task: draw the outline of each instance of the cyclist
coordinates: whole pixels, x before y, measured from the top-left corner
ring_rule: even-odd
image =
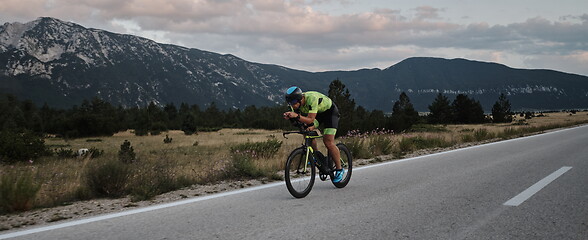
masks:
[[[309,130],[313,130],[319,123],[324,126],[323,135],[323,142],[329,153],[335,163],[336,169],[334,176],[333,182],[337,183],[341,181],[345,171],[341,168],[340,152],[335,143],[335,135],[337,130],[339,118],[339,112],[335,103],[328,97],[321,93],[314,91],[303,92],[299,87],[293,86],[286,90],[285,97],[287,103],[295,110],[283,113],[284,119],[295,119],[309,126]],[[317,145],[316,140],[313,140],[312,147],[317,151]],[[303,112],[306,116],[299,114]]]

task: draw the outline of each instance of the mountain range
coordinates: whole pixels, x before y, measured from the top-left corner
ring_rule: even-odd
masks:
[[[489,112],[501,93],[506,94],[512,105],[513,110],[532,110],[588,108],[588,77],[550,70],[515,69],[501,64],[460,59],[450,59],[419,57],[409,58],[385,69],[364,69],[353,71],[310,72],[274,65],[250,62],[229,54],[224,55],[192,48],[159,43],[145,38],[90,28],[53,18],[43,17],[27,23],[6,23],[0,27],[0,93],[14,94],[20,99],[29,99],[39,105],[46,103],[51,107],[66,108],[81,104],[82,100],[98,97],[113,104],[126,107],[143,106],[153,102],[159,105],[170,103],[180,103],[197,104],[204,107],[213,102],[220,108],[243,108],[250,105],[267,106],[283,103],[283,91],[294,84],[306,90],[328,91],[328,85],[337,78],[344,83],[357,104],[369,109],[376,109],[389,112],[401,92],[406,92],[417,111],[425,111],[438,93],[442,93],[452,100],[458,94],[464,94],[481,102],[484,109]]]

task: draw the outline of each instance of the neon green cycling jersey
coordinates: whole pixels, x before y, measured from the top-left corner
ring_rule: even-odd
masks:
[[[300,111],[307,114],[310,113],[321,113],[326,111],[331,108],[332,104],[332,100],[330,98],[323,94],[315,91],[307,91],[309,92],[304,92],[303,95],[305,98],[305,103],[304,105],[300,107]]]

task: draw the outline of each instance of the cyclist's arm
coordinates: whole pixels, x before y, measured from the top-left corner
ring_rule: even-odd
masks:
[[[293,112],[288,112],[284,114],[285,118],[291,119],[289,118],[294,118],[303,123],[309,125],[315,121],[317,113],[308,113],[307,116],[302,116],[301,114]]]
[[[300,121],[305,124],[309,125],[314,123],[317,113],[308,113],[307,116],[300,116],[299,122]]]

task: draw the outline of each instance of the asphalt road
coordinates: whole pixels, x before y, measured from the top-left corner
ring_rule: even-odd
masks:
[[[588,125],[545,134],[397,161],[357,168],[349,185],[342,189],[335,189],[330,182],[317,182],[311,193],[305,199],[296,199],[290,196],[283,182],[232,192],[204,197],[101,217],[63,223],[25,231],[4,233],[0,238],[15,237],[19,239],[284,239],[551,239],[588,239]],[[514,197],[518,204],[506,204]]]

